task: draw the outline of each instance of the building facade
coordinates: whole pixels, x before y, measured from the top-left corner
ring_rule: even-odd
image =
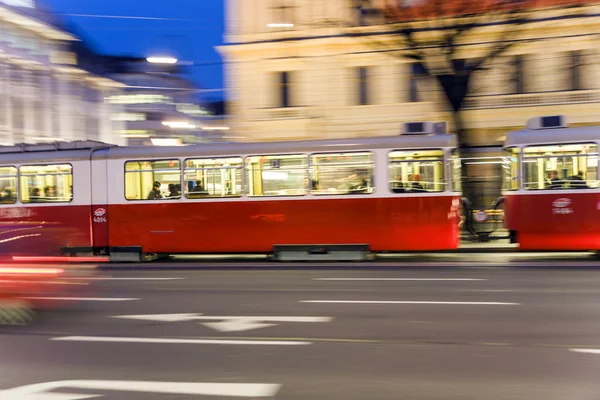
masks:
[[[122,129],[122,123],[113,121],[111,116],[119,111],[121,106],[109,104],[104,99],[118,93],[123,85],[113,80],[79,67],[76,53],[72,47],[77,38],[53,24],[51,15],[45,12],[32,0],[1,0],[0,5],[0,144],[5,144],[79,140],[94,140],[123,145],[124,140],[114,133]]]
[[[447,121],[452,130],[452,119],[443,93],[435,80],[420,75],[412,60],[374,46],[369,41],[380,36],[383,28],[376,26],[362,26],[356,5],[361,1],[341,0],[228,0],[226,43],[220,50],[226,62],[226,79],[233,129],[250,140],[328,138],[399,134],[401,123],[411,121]],[[571,125],[600,124],[600,76],[598,23],[600,6],[588,3],[576,8],[545,8],[535,12],[529,23],[519,27],[514,46],[490,63],[486,71],[477,72],[471,82],[471,92],[464,104],[463,119],[469,134],[469,145],[496,156],[506,131],[523,127],[527,119],[541,115],[566,114]],[[491,30],[466,39],[462,50],[464,59],[480,56],[479,43],[496,40],[502,36]],[[385,0],[371,0],[379,4]]]

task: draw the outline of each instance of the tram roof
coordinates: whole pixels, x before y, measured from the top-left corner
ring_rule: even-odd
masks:
[[[110,149],[108,158],[133,158],[194,157],[259,155],[305,153],[330,152],[350,152],[380,149],[425,149],[448,148],[456,147],[456,137],[452,134],[437,134],[433,135],[405,135],[382,137],[341,139],[327,140],[264,142],[243,142],[198,144],[187,146],[180,146],[150,147],[146,146],[134,147],[114,147]]]
[[[505,147],[520,147],[530,145],[552,144],[563,143],[581,143],[600,142],[600,127],[596,126],[589,126],[587,127],[579,127],[544,129],[536,130],[530,129],[526,129],[510,132],[506,134]]]

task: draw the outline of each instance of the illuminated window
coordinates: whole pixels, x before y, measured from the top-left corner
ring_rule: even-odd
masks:
[[[505,160],[502,164],[502,190],[517,190],[519,186],[518,185],[518,156],[521,149],[515,148],[510,148],[505,150],[506,155]]]
[[[115,121],[125,121],[129,122],[138,121],[145,121],[147,116],[143,113],[117,113],[112,116],[112,120]]]
[[[374,192],[374,157],[372,153],[366,152],[358,153],[334,153],[314,154],[311,158],[311,178],[310,185],[312,194],[321,194],[340,195],[370,193]]]
[[[221,197],[240,197],[242,194],[242,169],[243,163],[241,157],[234,157],[230,158],[208,159],[189,159],[185,161],[185,168],[184,175],[186,198],[192,198]]]
[[[461,161],[458,150],[452,150],[451,156],[449,161],[452,177],[452,191],[457,192],[462,192],[462,170]]]
[[[59,165],[46,165],[22,166],[19,168],[20,180],[20,190],[21,200],[23,203],[58,202],[70,202],[73,198],[72,167],[69,163]]]
[[[277,155],[275,156],[254,156],[246,158],[247,188],[247,192],[249,196],[297,196],[306,194],[308,178],[308,157],[305,155]]]
[[[172,97],[161,95],[139,94],[134,94],[132,95],[120,95],[108,97],[107,101],[112,104],[159,104],[172,103],[173,101]]]
[[[17,168],[10,166],[12,167],[0,167],[0,204],[12,204],[16,203],[17,194],[16,190],[17,186]]]
[[[127,200],[145,200],[178,199],[181,197],[181,172],[179,160],[161,160],[157,161],[128,161],[125,165],[125,196]]]
[[[395,193],[410,193],[439,192],[444,191],[445,187],[444,182],[444,173],[443,150],[428,150],[394,151],[389,153],[390,189]]]
[[[523,183],[525,189],[533,190],[580,189],[596,188],[600,187],[598,179],[598,146],[594,144],[570,144],[564,145],[530,146],[525,148],[523,154],[523,172],[524,176]]]

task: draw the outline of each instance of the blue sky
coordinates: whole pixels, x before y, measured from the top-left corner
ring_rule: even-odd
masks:
[[[53,11],[64,14],[81,14],[90,16],[65,16],[79,28],[95,44],[98,51],[108,54],[128,55],[146,57],[153,54],[169,52],[186,61],[193,61],[197,64],[193,69],[193,77],[203,88],[216,89],[223,87],[223,80],[221,58],[214,48],[222,43],[224,27],[224,11],[223,0],[41,0]],[[157,19],[122,19],[117,16],[148,17]],[[221,98],[222,93],[207,94],[207,97]]]

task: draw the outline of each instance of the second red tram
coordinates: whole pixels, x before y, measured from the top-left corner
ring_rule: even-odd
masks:
[[[208,144],[174,147],[119,147],[98,143],[80,142],[0,148],[0,252],[5,255],[57,255],[61,253],[85,253],[106,254],[117,260],[121,254],[228,253],[270,252],[278,245],[367,245],[371,251],[416,251],[456,249],[459,241],[460,197],[460,162],[453,152],[456,146],[454,135],[425,132],[394,137],[294,142]]]
[[[518,243],[521,249],[532,250],[600,250],[600,182],[598,177],[600,134],[600,127],[568,127],[564,116],[537,117],[529,121],[526,129],[508,133],[506,137],[505,148],[508,154],[504,168],[504,193],[505,227],[510,230],[513,241]]]

